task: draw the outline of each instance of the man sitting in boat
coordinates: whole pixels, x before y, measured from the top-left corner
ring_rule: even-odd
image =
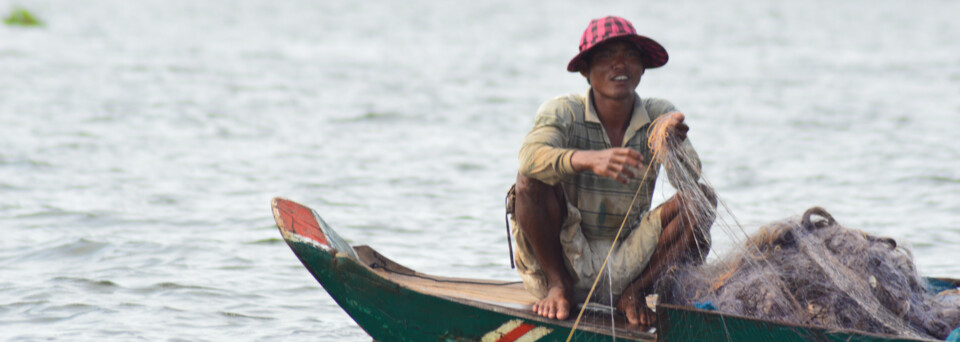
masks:
[[[700,161],[686,137],[688,129],[683,115],[667,100],[639,97],[635,91],[645,70],[660,67],[668,61],[667,52],[658,42],[637,34],[629,21],[616,16],[591,20],[580,41],[579,52],[568,64],[567,71],[583,74],[590,86],[588,93],[562,96],[545,102],[538,110],[534,127],[525,138],[520,153],[520,168],[516,184],[512,234],[516,240],[515,260],[526,289],[539,298],[532,308],[539,315],[563,320],[569,318],[573,301],[584,301],[611,247],[612,252],[602,279],[613,276],[608,289],[616,297],[617,308],[625,314],[630,324],[652,325],[654,317],[644,301],[654,282],[670,264],[687,261],[702,262],[709,249],[709,228],[714,218],[695,219],[677,194],[653,210],[649,210],[660,163],[654,162],[647,142],[651,121],[668,115],[667,132],[679,138],[688,158],[684,163],[695,176],[700,174]],[[615,245],[613,241],[625,218],[627,223]],[[630,204],[639,187],[639,197],[626,218]],[[717,204],[711,194],[710,200],[714,209]]]

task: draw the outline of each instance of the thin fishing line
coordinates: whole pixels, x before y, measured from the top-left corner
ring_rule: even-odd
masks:
[[[580,322],[587,305],[589,302],[604,271],[610,256],[615,247],[637,199],[645,181],[650,173],[654,162],[659,158],[660,151],[655,149],[653,157],[647,166],[645,173],[640,182],[629,207],[627,211],[610,248],[593,283],[584,303],[583,304],[572,328],[566,340],[568,342],[570,341]]]
[[[615,315],[615,310],[616,310],[615,306],[611,308],[610,316],[611,322],[611,333],[613,336],[613,341],[616,341]],[[612,276],[612,272],[607,272],[608,280],[608,286],[612,288],[613,281]],[[610,303],[613,304],[613,291],[608,291]]]

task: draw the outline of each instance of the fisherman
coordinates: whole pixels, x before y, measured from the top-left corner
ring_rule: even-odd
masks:
[[[547,101],[539,108],[533,128],[524,139],[520,152],[520,166],[516,184],[510,195],[513,199],[512,232],[517,247],[514,258],[526,289],[539,298],[532,309],[541,316],[563,320],[570,316],[573,301],[584,301],[610,249],[611,255],[602,279],[612,276],[608,290],[616,297],[616,307],[625,314],[630,324],[653,325],[654,316],[644,301],[653,284],[668,266],[678,262],[701,263],[709,250],[709,228],[714,218],[701,219],[692,213],[679,193],[651,211],[650,206],[659,167],[647,143],[651,121],[667,115],[667,133],[680,139],[688,159],[684,163],[692,175],[700,175],[700,162],[686,135],[688,128],[681,113],[667,100],[639,97],[635,91],[645,70],[664,66],[669,56],[660,44],[651,39],[637,34],[631,23],[623,18],[610,16],[591,21],[581,38],[578,53],[567,65],[568,72],[579,72],[591,87],[586,94],[570,94]],[[616,244],[613,240],[625,218],[627,223]],[[639,196],[627,218],[628,209],[637,190]],[[717,204],[709,191],[712,210]]]

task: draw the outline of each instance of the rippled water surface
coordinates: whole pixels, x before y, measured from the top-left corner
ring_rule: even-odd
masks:
[[[540,102],[557,95],[587,90],[583,78],[564,69],[589,18],[618,13],[666,46],[672,57],[667,67],[647,72],[638,93],[670,99],[688,115],[692,140],[702,157],[706,175],[746,231],[820,204],[847,226],[894,237],[911,248],[923,274],[960,278],[960,44],[960,2],[943,0],[895,1],[633,1],[522,3],[507,1],[88,1],[0,1],[2,15],[19,3],[46,22],[43,28],[0,27],[0,339],[125,340],[370,340],[318,285],[279,238],[268,202],[281,195],[313,207],[349,241],[369,245],[411,268],[435,274],[517,280],[508,263],[502,212],[503,194],[515,177],[518,147]]]

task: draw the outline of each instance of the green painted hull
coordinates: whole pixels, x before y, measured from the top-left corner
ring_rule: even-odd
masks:
[[[274,199],[274,212],[280,229],[286,242],[304,265],[331,296],[371,337],[378,341],[522,341],[525,339],[500,339],[508,335],[495,332],[510,324],[525,326],[540,335],[527,335],[529,341],[566,341],[573,324],[572,320],[560,321],[538,317],[528,310],[523,310],[463,299],[426,294],[406,287],[376,273],[370,266],[360,263],[356,251],[371,253],[369,247],[361,246],[350,252],[339,251],[332,246],[345,244],[313,211],[292,202],[281,199]],[[591,340],[612,341],[612,331],[599,332],[581,325],[576,331],[575,340]],[[618,331],[616,341],[654,341],[656,335],[625,331]]]
[[[478,303],[462,303],[450,298],[443,298],[424,294],[405,288],[382,277],[342,253],[335,257],[321,252],[311,243],[291,242],[290,246],[308,269],[340,306],[371,336],[378,341],[477,341],[511,320],[520,319],[527,323],[552,330],[539,341],[565,341],[569,332],[569,327],[526,319],[511,309],[482,308]],[[610,340],[610,335],[578,331],[577,338]],[[632,341],[635,339],[617,339],[621,341]]]
[[[376,253],[364,246],[352,248],[325,224],[313,210],[280,198],[274,200],[274,213],[285,240],[303,264],[339,305],[376,341],[566,341],[573,325],[572,319],[564,321],[545,319],[525,310],[459,298],[430,294],[414,290],[391,280],[374,271],[375,263],[369,265],[361,263],[357,252]],[[778,341],[850,341],[869,342],[924,341],[887,335],[879,335],[850,330],[832,330],[809,326],[795,325],[670,305],[660,305],[657,309],[657,335],[621,329],[613,330],[580,325],[573,340],[596,341],[747,341],[765,342]],[[520,340],[511,333],[496,333],[512,323],[540,333]]]
[[[816,327],[788,324],[745,317],[670,305],[660,305],[657,310],[658,316],[658,340],[671,342],[692,341],[734,341],[779,342],[827,341],[834,342],[884,342],[907,341],[929,341],[886,335],[878,335],[849,330],[833,330]]]

